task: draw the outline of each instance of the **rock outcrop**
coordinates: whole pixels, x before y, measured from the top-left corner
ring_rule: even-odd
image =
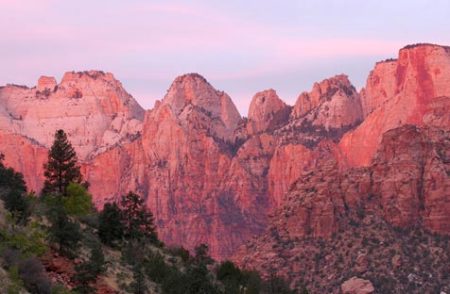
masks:
[[[362,121],[363,116],[360,98],[356,90],[345,75],[339,75],[314,84],[313,89],[308,93],[304,92],[298,98],[293,109],[292,117],[299,118],[306,115],[308,121],[314,126],[321,126],[328,130],[352,126]]]
[[[53,77],[45,76],[41,76],[38,81],[37,87],[37,91],[42,92],[47,91],[51,92],[54,91],[57,85],[57,82],[55,78]]]
[[[341,289],[343,294],[369,294],[374,292],[375,290],[372,284],[369,280],[365,280],[357,277],[352,277],[352,278],[346,281],[341,285]]]
[[[389,130],[405,124],[412,124],[420,126],[438,124],[443,128],[449,129],[448,116],[443,113],[450,108],[450,47],[427,44],[414,46],[408,46],[400,50],[398,59],[379,63],[371,73],[368,79],[366,87],[363,93],[363,109],[366,116],[363,123],[356,129],[346,134],[339,144],[348,165],[353,166],[368,166],[380,144],[383,133]],[[439,118],[435,117],[435,112],[440,112]]]
[[[255,94],[251,102],[248,113],[248,117],[249,121],[247,125],[248,131],[249,134],[260,133],[266,131],[275,129],[287,121],[289,117],[290,109],[278,96],[273,88]]]

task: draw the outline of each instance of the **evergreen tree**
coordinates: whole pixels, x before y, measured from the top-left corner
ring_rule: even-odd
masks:
[[[51,224],[49,231],[49,240],[58,244],[60,253],[69,257],[73,257],[75,251],[78,247],[79,242],[81,239],[81,234],[79,224],[74,222],[70,220],[67,214],[62,205],[57,205],[52,208],[50,212],[49,217]]]
[[[0,190],[5,193],[10,191],[15,190],[23,192],[26,192],[27,188],[22,174],[15,171],[14,169],[6,167],[3,162],[4,158],[4,154],[0,153]]]
[[[141,294],[148,293],[148,290],[145,281],[145,277],[141,263],[138,263],[133,266],[133,275],[134,281],[130,284],[132,293],[137,294]]]
[[[102,250],[101,245],[96,243],[91,246],[90,253],[90,259],[76,266],[76,271],[75,280],[77,281],[78,285],[75,290],[80,293],[92,293],[95,291],[91,285],[96,280],[98,276],[106,271],[105,262],[105,258]]]
[[[121,200],[122,221],[124,228],[125,237],[129,239],[141,240],[145,239],[149,241],[154,243],[158,242],[156,231],[154,224],[154,220],[153,215],[150,210],[147,209],[144,204],[144,200],[138,195],[132,192],[130,192],[123,196]]]
[[[207,266],[213,262],[212,258],[208,255],[208,246],[205,244],[201,244],[195,248],[195,256],[193,262],[188,268],[186,272],[188,283],[186,286],[186,293],[192,294],[196,293],[200,293],[209,294],[219,293],[218,289],[215,286],[212,282],[211,275],[209,271]]]
[[[80,168],[77,163],[77,158],[76,153],[70,142],[68,141],[66,133],[62,130],[58,130],[55,134],[55,138],[48,155],[48,163],[44,165],[46,179],[44,183],[43,194],[48,194],[57,193],[60,195],[66,196],[66,189],[70,182],[80,184],[82,181],[82,177],[80,172]]]
[[[4,155],[0,153],[0,199],[4,200],[4,205],[6,209],[10,211],[12,216],[17,223],[26,223],[30,213],[29,208],[29,204],[28,200],[25,195],[26,191],[26,185],[22,174],[15,171],[14,169],[5,167],[3,163]]]
[[[24,193],[17,190],[12,190],[3,197],[4,205],[6,209],[10,211],[13,218],[17,224],[26,224],[30,215],[31,211],[29,210],[30,206],[27,198]]]
[[[98,234],[101,241],[105,244],[110,246],[114,246],[116,241],[122,240],[124,233],[124,228],[122,223],[121,212],[120,208],[118,207],[116,203],[107,203],[102,210],[99,215],[99,225]]]

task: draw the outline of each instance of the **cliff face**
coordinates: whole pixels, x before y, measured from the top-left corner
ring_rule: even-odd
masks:
[[[365,88],[358,94],[345,75],[334,76],[314,85],[311,91],[302,93],[293,107],[286,105],[272,89],[257,93],[253,98],[247,119],[241,118],[229,96],[217,90],[198,74],[188,74],[175,79],[165,97],[145,113],[112,75],[99,72],[67,73],[59,84],[51,77],[41,77],[36,88],[9,86],[0,88],[0,151],[6,154],[6,163],[24,173],[29,187],[38,192],[42,184],[42,167],[55,130],[61,128],[67,132],[82,162],[82,169],[98,207],[131,190],[135,190],[146,198],[146,203],[153,212],[163,241],[192,249],[200,243],[208,243],[213,257],[221,259],[231,256],[241,244],[255,235],[261,235],[269,228],[284,228],[289,238],[328,238],[343,228],[343,221],[360,209],[367,210],[393,225],[405,226],[411,223],[422,223],[425,228],[447,235],[450,231],[448,181],[448,133],[450,125],[450,49],[441,46],[424,45],[400,50],[399,60],[378,63],[370,75]]]
[[[450,108],[450,48],[434,45],[421,45],[401,49],[397,60],[379,63],[370,74],[363,95],[363,109],[366,116],[363,123],[355,130],[346,134],[342,139],[339,144],[343,154],[350,166],[367,166],[370,162],[379,146],[383,133],[390,129],[398,127],[404,124],[412,124],[420,126],[427,125],[433,125],[448,129],[450,125],[448,115],[444,115]]]
[[[448,151],[450,147],[450,132],[435,128],[421,128],[411,125],[406,125],[385,133],[377,153],[370,166],[349,169],[344,172],[339,171],[338,164],[330,153],[324,152],[313,169],[303,173],[291,187],[282,206],[278,208],[270,219],[266,232],[248,242],[238,250],[233,259],[242,266],[259,270],[269,275],[272,270],[289,279],[296,288],[305,283],[308,288],[320,292],[339,293],[339,284],[358,272],[377,284],[376,290],[384,289],[389,292],[404,289],[417,289],[415,283],[402,281],[414,267],[421,279],[420,289],[435,289],[447,284],[448,276],[440,276],[441,269],[434,273],[435,279],[426,283],[424,274],[446,265],[450,256],[425,253],[412,257],[409,252],[421,252],[425,242],[434,242],[436,252],[448,252],[448,243],[433,238],[429,231],[444,235],[449,233],[450,183],[450,164]],[[433,269],[429,268],[429,258],[434,259],[437,267]],[[390,277],[391,281],[381,280],[383,276]],[[429,232],[421,232],[423,227]]]

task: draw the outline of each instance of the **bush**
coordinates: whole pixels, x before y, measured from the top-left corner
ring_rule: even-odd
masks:
[[[67,195],[63,200],[64,207],[66,211],[69,215],[78,216],[85,216],[93,212],[94,208],[92,201],[92,196],[88,193],[86,188],[79,184],[74,183],[70,183],[67,187],[66,191]]]
[[[1,236],[5,245],[13,249],[19,250],[23,255],[28,257],[33,255],[40,256],[44,254],[47,250],[47,246],[45,242],[46,234],[36,223],[32,223],[27,226],[13,232],[13,233],[6,231],[0,231]]]
[[[225,261],[218,266],[217,271],[217,279],[221,281],[224,285],[226,293],[239,293],[239,290],[243,283],[243,277],[242,273],[239,268],[234,265],[231,261]]]
[[[288,294],[295,293],[295,292],[291,290],[285,281],[279,277],[275,275],[271,275],[268,281],[266,281],[264,287],[263,287],[265,292],[271,294]]]
[[[191,258],[189,251],[184,248],[180,246],[181,247],[172,247],[167,249],[168,252],[173,255],[176,256],[180,257],[184,263],[187,263]]]
[[[7,292],[8,294],[13,293],[19,293],[23,290],[24,286],[23,282],[20,277],[17,266],[14,266],[8,269],[9,280],[10,279],[12,284],[8,285]]]
[[[144,266],[145,272],[151,280],[156,282],[159,283],[163,283],[166,278],[171,274],[171,270],[169,266],[166,264],[162,255],[158,253],[153,253],[155,254],[150,254],[147,260],[145,261]]]
[[[47,276],[44,268],[41,262],[36,258],[29,258],[19,262],[18,269],[20,277],[23,281],[26,289],[32,293],[40,293],[44,294],[47,293],[51,294],[51,285],[50,281]]]
[[[7,210],[10,211],[11,215],[16,223],[24,224],[28,221],[29,215],[30,217],[29,203],[26,197],[22,191],[16,190],[12,190],[3,197],[4,205]]]

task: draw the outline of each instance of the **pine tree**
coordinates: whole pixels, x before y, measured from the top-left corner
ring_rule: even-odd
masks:
[[[125,237],[129,239],[141,240],[145,239],[151,242],[157,243],[158,241],[156,231],[154,224],[154,220],[153,215],[150,210],[147,209],[144,204],[144,200],[138,195],[130,191],[127,195],[122,196],[121,203],[122,222],[124,226]]]
[[[3,162],[4,160],[4,156],[1,152],[0,155],[0,188],[1,192],[8,192],[14,190],[25,192],[27,189],[23,176],[21,173],[15,171],[14,169],[6,167]]]
[[[78,285],[75,290],[80,293],[92,293],[96,290],[90,285],[96,280],[98,276],[106,271],[106,267],[105,258],[100,244],[95,243],[90,246],[90,258],[82,263],[75,266],[76,274],[74,278]]]
[[[77,158],[76,153],[70,142],[68,141],[66,133],[62,130],[58,130],[55,134],[55,139],[48,155],[48,163],[44,165],[45,172],[44,174],[46,178],[43,190],[43,194],[48,194],[57,193],[64,196],[66,195],[66,189],[70,182],[79,184],[82,182],[82,178],[79,165],[77,163]]]
[[[51,223],[51,226],[49,230],[49,239],[58,245],[60,253],[69,257],[73,257],[75,252],[79,248],[79,243],[82,237],[80,227],[78,223],[71,221],[67,214],[62,205],[55,205],[49,213],[49,219]]]
[[[27,198],[25,194],[27,188],[22,174],[18,172],[11,168],[7,168],[3,163],[4,155],[0,153],[0,199],[4,200],[4,205],[6,209],[10,211],[12,216],[16,223],[26,224],[30,211],[29,210],[29,203]]]
[[[98,234],[102,242],[110,246],[114,246],[116,241],[122,240],[124,233],[124,228],[122,223],[121,212],[120,208],[118,207],[116,203],[106,203],[102,211],[99,215],[99,223]]]

